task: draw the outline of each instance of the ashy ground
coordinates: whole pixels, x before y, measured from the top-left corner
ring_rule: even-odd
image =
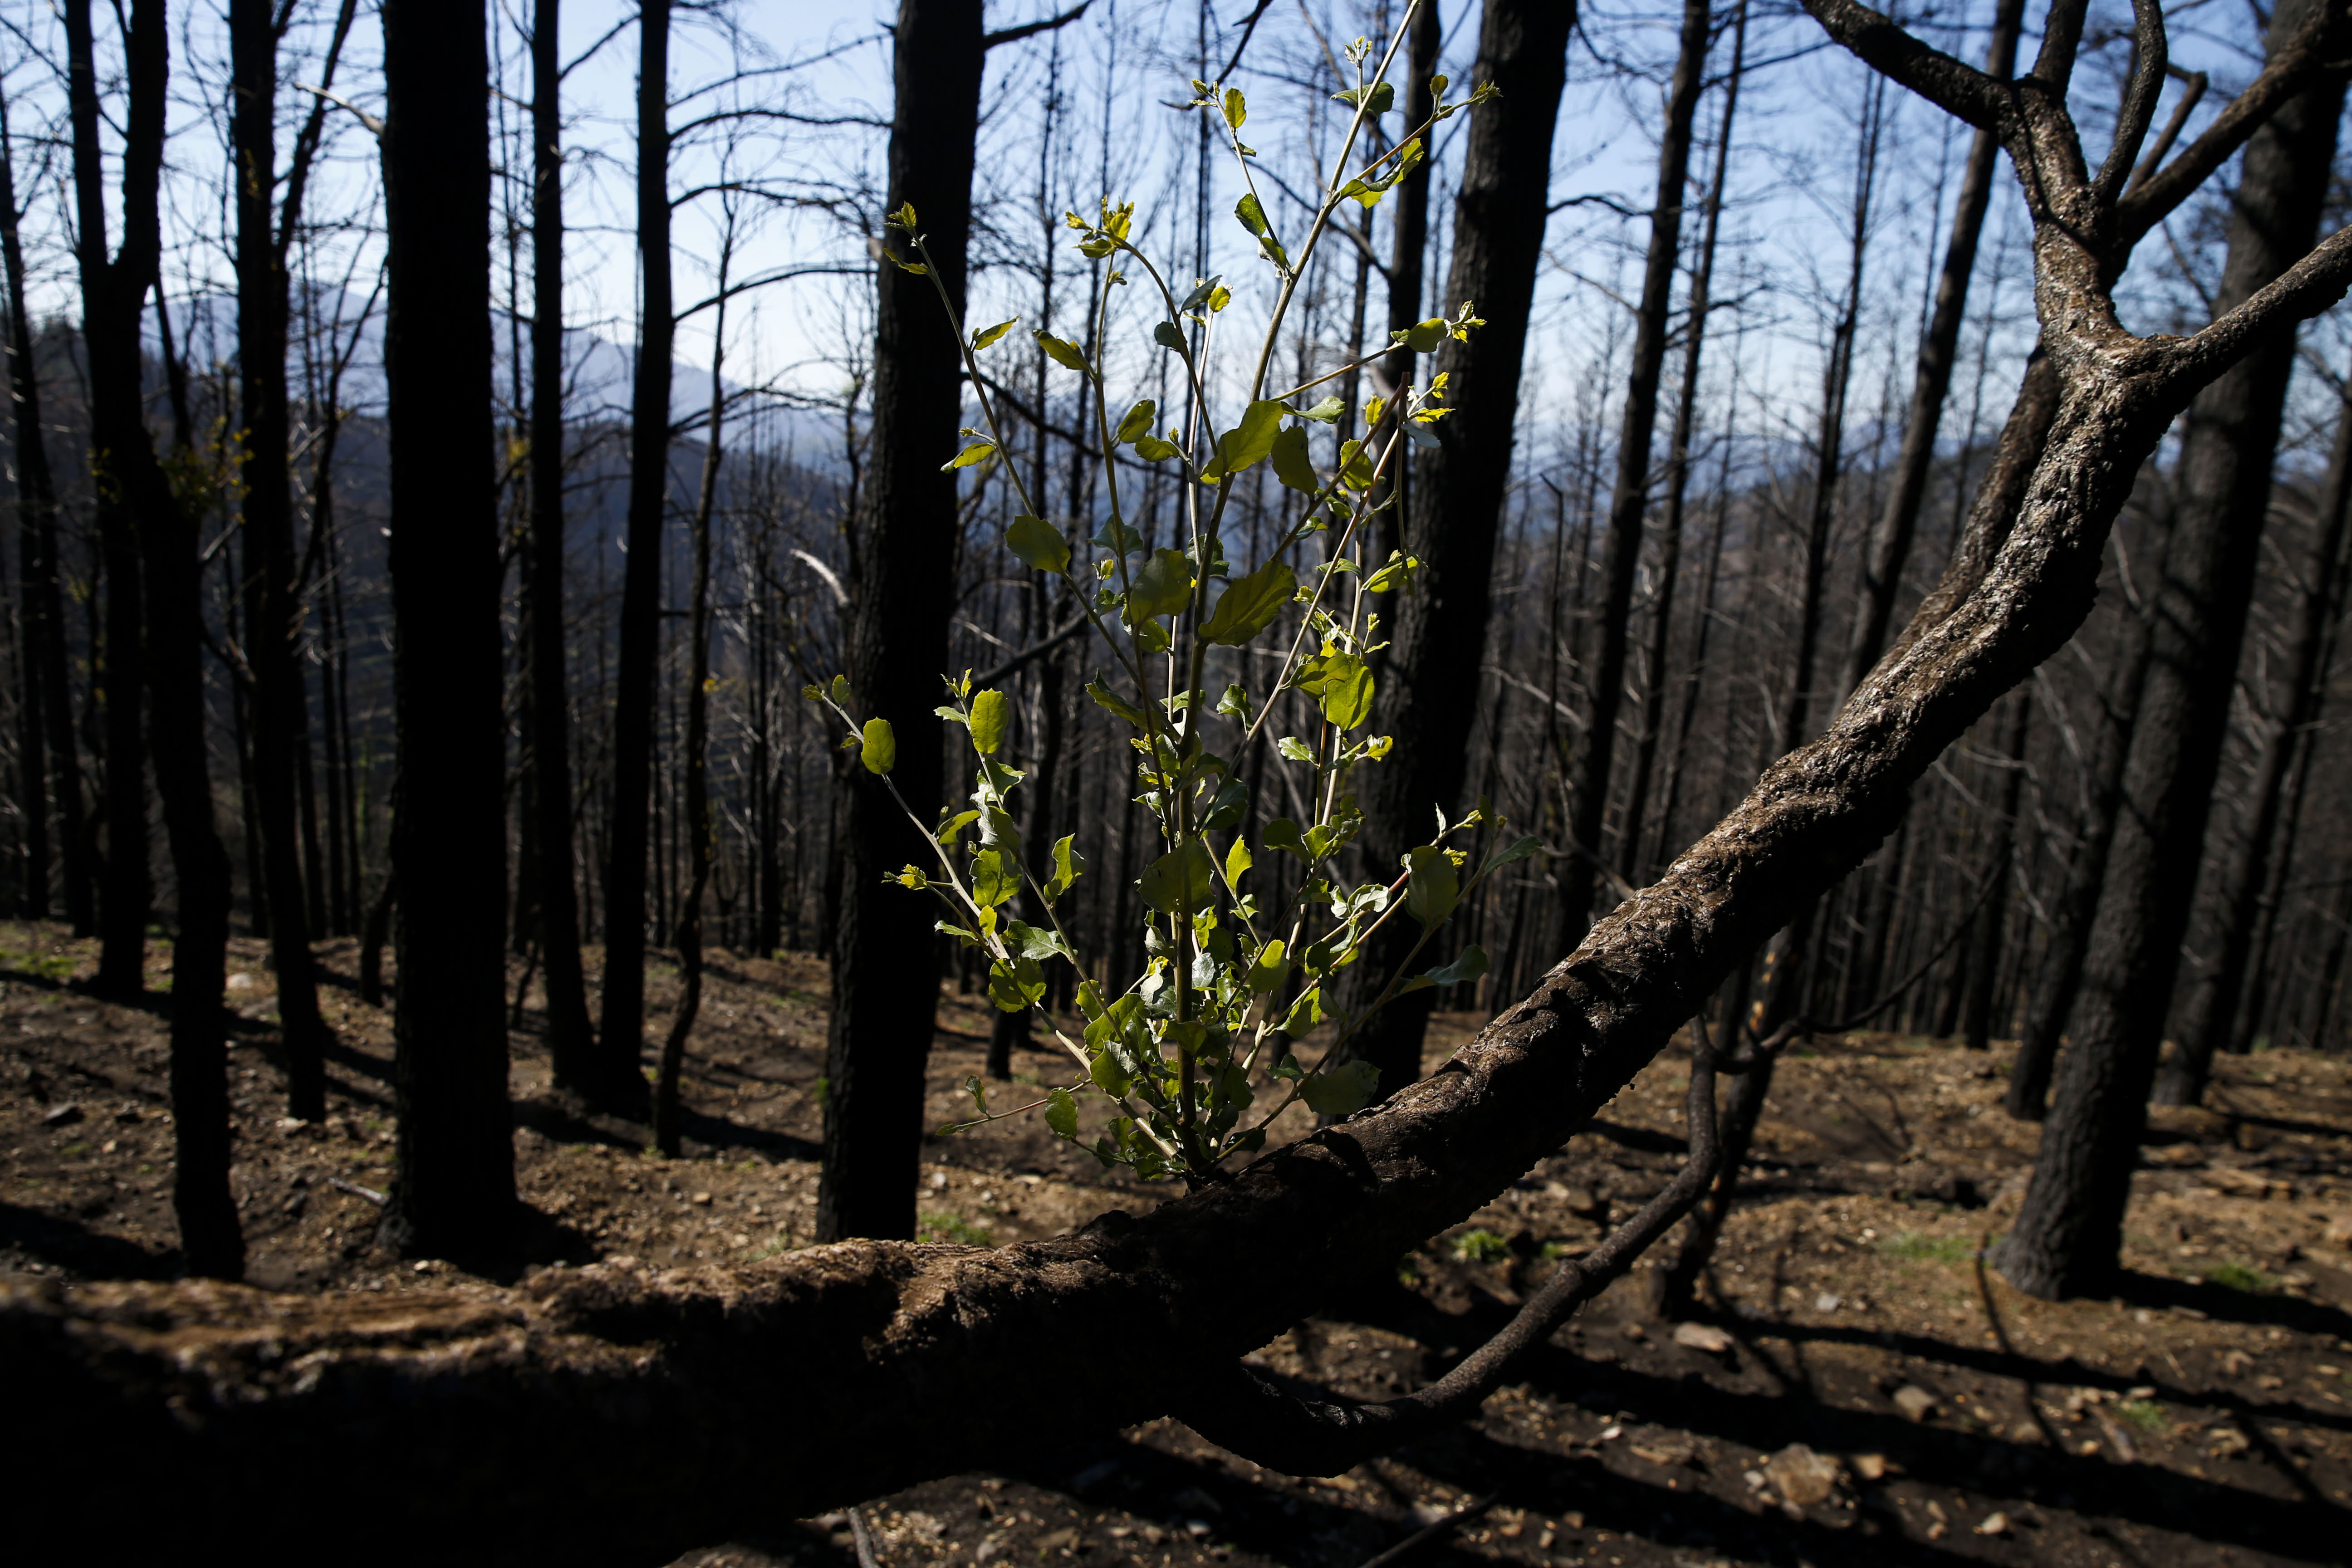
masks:
[[[1420,1563],[1647,1565],[2022,1563],[2079,1568],[2352,1562],[2352,1070],[2344,1060],[2272,1051],[2224,1062],[2208,1110],[2161,1116],[2136,1181],[2122,1296],[2049,1304],[2013,1292],[1978,1257],[2014,1214],[2037,1132],[2000,1111],[2007,1055],[1876,1034],[1824,1040],[1782,1064],[1750,1179],[1716,1267],[1707,1320],[1678,1328],[1643,1320],[1624,1286],[1592,1305],[1466,1424],[1331,1481],[1297,1481],[1238,1460],[1165,1421],[1083,1444],[1031,1473],[956,1477],[870,1502],[860,1515],[884,1568],[1219,1563],[1352,1568],[1405,1542]],[[758,1260],[812,1239],[825,996],[822,962],[717,955],[687,1075],[687,1157],[647,1154],[639,1129],[575,1117],[549,1089],[531,992],[512,1037],[519,1176],[548,1267],[628,1256],[651,1268]],[[0,1268],[81,1277],[167,1277],[174,1270],[165,1077],[168,952],[159,944],[142,1005],[100,1005],[76,989],[96,955],[53,926],[0,922]],[[1664,1181],[1679,1159],[1683,1067],[1663,1057],[1582,1135],[1465,1224],[1399,1261],[1395,1279],[1289,1331],[1258,1353],[1267,1366],[1369,1398],[1429,1380],[1496,1329],[1557,1257],[1580,1251]],[[357,999],[351,944],[323,946],[327,1013],[338,1034],[324,1124],[284,1121],[272,984],[260,943],[239,941],[231,958],[238,1194],[257,1284],[288,1290],[416,1289],[441,1268],[394,1260],[373,1239],[391,1158],[389,1015]],[[1156,1197],[1019,1117],[927,1147],[920,1212],[931,1237],[989,1246],[1032,1238]],[[983,998],[948,992],[931,1063],[933,1122],[966,1115],[992,1018]],[[707,1568],[856,1562],[852,1521],[834,1515],[689,1554]],[[1012,1107],[1069,1074],[1066,1058],[1027,1050],[991,1103]],[[1441,1018],[1432,1063],[1476,1026],[1467,1016]],[[649,1037],[658,1037],[677,982],[656,972]]]

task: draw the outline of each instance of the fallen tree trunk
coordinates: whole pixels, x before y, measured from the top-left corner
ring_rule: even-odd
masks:
[[[1202,1369],[1263,1343],[1376,1268],[1467,1215],[1580,1130],[1654,1054],[1738,962],[1876,847],[1932,760],[2076,628],[2091,604],[2105,535],[2158,436],[2198,389],[2267,336],[2334,303],[2352,279],[2352,239],[2337,235],[2273,286],[2191,339],[2133,339],[2116,324],[2099,255],[2116,232],[2107,171],[2091,180],[2048,92],[1970,73],[1848,0],[1809,0],[1834,37],[1965,117],[1998,122],[2011,153],[2033,163],[2040,317],[2058,392],[2046,444],[1997,551],[1956,551],[1956,574],[1822,737],[1774,763],[1744,803],[1436,1073],[1381,1105],[1142,1217],[1112,1212],[1071,1236],[999,1250],[850,1241],[745,1268],[653,1274],[613,1265],[541,1274],[509,1290],[478,1285],[404,1296],[285,1297],[223,1285],[0,1283],[0,1357],[12,1395],[12,1469],[34,1560],[85,1552],[100,1506],[110,1556],[217,1542],[255,1562],[331,1552],[347,1562],[651,1563],[764,1519],[792,1517],[971,1466],[997,1466],[1181,1406]]]

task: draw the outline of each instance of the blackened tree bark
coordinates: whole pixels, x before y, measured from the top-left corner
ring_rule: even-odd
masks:
[[[585,989],[574,867],[564,615],[562,171],[559,0],[538,0],[533,21],[533,318],[531,334],[530,536],[525,557],[525,616],[531,693],[527,804],[534,817],[540,946],[544,973],[546,1041],[556,1083],[598,1104],[626,1104],[628,1087],[605,1081],[614,1065],[595,1048]]]
[[[2085,764],[2087,785],[2065,879],[2051,914],[2047,951],[2028,1009],[2003,1105],[2018,1120],[2041,1121],[2046,1113],[2049,1087],[2063,1037],[2080,992],[2084,965],[2113,841],[2131,739],[2150,658],[2147,619],[2137,610],[2126,610],[2114,665],[2116,674],[2113,689],[2103,694],[2093,751]]]
[[[151,895],[145,787],[145,740],[140,717],[144,681],[141,558],[136,512],[121,485],[100,485],[97,518],[106,595],[101,669],[105,726],[103,818],[106,840],[100,910],[100,955],[92,989],[100,995],[135,997],[143,991],[144,935]],[[93,469],[108,475],[116,462],[136,465],[138,449],[153,455],[143,418],[140,325],[142,303],[160,253],[160,236],[148,229],[110,260],[107,256],[105,179],[93,42],[88,0],[67,4],[68,94],[85,348],[89,364]],[[148,169],[144,155],[123,171],[126,214],[143,206],[152,211],[161,168]],[[158,7],[141,43],[157,73],[165,70],[163,21]]]
[[[228,16],[232,61],[231,138],[237,227],[236,258],[242,455],[245,653],[251,678],[251,775],[287,1069],[289,1115],[315,1121],[325,1115],[324,1058],[330,1031],[320,1008],[310,942],[312,930],[297,819],[297,752],[307,751],[306,694],[298,656],[301,616],[293,535],[286,365],[288,306],[287,245],[299,215],[303,183],[317,123],[298,147],[281,235],[275,208],[278,180],[276,135],[277,49],[289,14],[270,0],[229,0]],[[352,12],[345,6],[327,66],[328,84]]]
[[[1580,937],[1589,919],[1599,871],[1632,630],[1632,603],[1648,502],[1653,444],[1687,187],[1693,121],[1702,93],[1711,18],[1706,0],[1685,0],[1677,62],[1669,86],[1661,143],[1656,202],[1635,326],[1609,513],[1602,543],[1601,599],[1597,613],[1597,644],[1591,657],[1588,718],[1570,793],[1569,844],[1559,871],[1560,904],[1572,939]]]
[[[895,113],[888,151],[888,210],[911,204],[953,316],[942,309],[932,280],[886,263],[878,271],[872,426],[853,570],[848,669],[861,711],[890,719],[898,736],[894,782],[918,812],[930,810],[941,795],[942,743],[930,710],[939,703],[953,596],[959,518],[954,478],[940,470],[961,424],[960,333],[984,45],[981,0],[903,0],[895,27]],[[838,807],[842,879],[835,947],[818,1229],[820,1238],[911,1237],[923,1113],[923,1077],[936,1010],[933,910],[883,878],[927,855],[923,833],[908,823],[878,779],[850,767]]]
[[[1463,342],[1447,339],[1435,362],[1460,414],[1440,425],[1441,447],[1420,454],[1409,489],[1403,548],[1423,564],[1411,593],[1399,595],[1382,681],[1389,694],[1383,725],[1397,740],[1389,760],[1370,771],[1365,787],[1367,851],[1375,865],[1391,867],[1432,830],[1433,805],[1458,817],[1489,615],[1495,546],[1509,474],[1522,361],[1545,222],[1552,141],[1576,5],[1528,0],[1486,0],[1473,80],[1494,82],[1503,93],[1473,118],[1454,216],[1455,240],[1446,287],[1447,310],[1470,300],[1489,323]],[[1380,1093],[1389,1094],[1419,1078],[1423,1041],[1435,989],[1426,987],[1390,1004],[1354,1035],[1350,1052],[1380,1068]],[[1363,985],[1378,988],[1414,943],[1404,921],[1391,921],[1366,952]]]
[[[1681,381],[1667,455],[1666,494],[1660,525],[1661,554],[1646,658],[1643,695],[1626,805],[1620,859],[1622,875],[1635,886],[1646,880],[1649,864],[1644,858],[1643,835],[1667,690],[1664,675],[1672,632],[1674,602],[1678,584],[1692,446],[1696,427],[1698,385],[1711,300],[1712,276],[1744,61],[1748,9],[1742,0],[1734,21],[1733,58],[1726,79],[1724,108],[1717,132],[1715,165],[1706,194],[1686,310]],[[1661,811],[1661,857],[1671,824]],[[1691,679],[1698,678],[1703,661],[1695,656]],[[1689,48],[1690,13],[1686,9],[1685,47]]]
[[[1926,493],[1955,360],[1984,218],[1990,205],[1999,141],[1993,131],[1979,128],[1972,141],[1955,205],[1952,230],[1942,264],[1930,321],[1918,349],[1912,397],[1892,485],[1867,544],[1860,605],[1846,646],[1844,690],[1856,687],[1883,652]],[[1988,54],[1986,73],[1996,79],[2012,74],[2024,0],[2000,0]]]
[[[2035,1296],[2063,1297],[2105,1289],[2118,1269],[2122,1224],[2196,879],[2252,594],[2284,401],[2295,361],[2291,339],[2276,336],[2212,382],[2190,405],[2180,462],[2181,503],[2165,560],[2151,629],[2152,658],[2126,771],[2125,797],[2089,949],[2071,1047],[2060,1061],[2054,1095],[2025,1203],[1994,1258],[2010,1281]],[[2311,247],[2330,179],[2345,90],[2337,79],[2302,91],[2250,139],[2232,205],[2229,253],[2215,309],[2224,314],[2274,282]],[[2273,14],[2273,37],[2287,37],[2326,0],[2290,0]]]
[[[115,784],[113,747],[126,728],[136,756],[138,690],[125,686],[120,655],[142,647],[139,615],[121,616],[116,600],[146,583],[144,633],[154,766],[178,887],[178,929],[173,942],[170,1067],[176,1152],[173,1193],[184,1267],[192,1273],[235,1279],[242,1275],[245,1249],[228,1183],[229,1137],[223,998],[230,900],[229,864],[215,827],[204,731],[202,584],[194,521],[177,503],[142,418],[139,316],[161,252],[159,191],[164,145],[168,67],[167,19],[162,0],[139,0],[124,34],[126,95],[121,156],[121,247],[108,259],[107,231],[90,14],[88,0],[65,5],[93,446],[110,577],[108,689],[110,791]],[[135,859],[144,920],[144,800],[136,803],[137,850],[112,837],[109,855]],[[142,940],[128,946],[134,986]],[[109,938],[120,906],[108,909]]]
[[[2007,768],[1980,876],[1990,883],[1973,923],[1967,963],[1968,987],[1964,1000],[1962,1029],[1966,1047],[1980,1051],[1989,1048],[1992,1025],[1992,1003],[2003,949],[2008,893],[2013,874],[2017,826],[2026,776],[2025,761],[2032,710],[2030,690],[2012,697],[2015,707],[2007,751]]]
[[[1423,321],[1428,246],[1428,215],[1431,159],[1423,156],[1398,184],[1390,266],[1386,275],[1388,327],[1392,335]],[[1436,104],[1430,88],[1442,54],[1444,21],[1437,0],[1423,0],[1411,18],[1409,79],[1403,84],[1404,124],[1410,128],[1428,122]],[[1412,500],[1412,453],[1402,450],[1379,494],[1381,500],[1392,494],[1396,500],[1378,518],[1377,556],[1383,561],[1403,542],[1402,517]],[[1416,356],[1412,349],[1399,342],[1383,357],[1376,381],[1392,391],[1412,381]],[[1346,383],[1350,412],[1340,416],[1351,421],[1358,404],[1354,376]]]
[[[2214,1054],[2242,1032],[2235,1027],[2258,931],[2263,926],[2263,894],[2286,797],[2290,765],[2315,719],[2326,689],[2326,655],[2341,602],[2352,489],[2352,403],[2339,418],[2329,469],[2319,500],[2318,524],[2289,629],[2284,700],[2257,718],[2258,748],[2238,843],[2230,853],[2222,870],[2221,944],[2212,969],[2199,986],[2180,1038],[2157,1080],[2155,1102],[2181,1107],[2202,1100]]]
[[[391,847],[391,877],[399,888],[394,937],[400,974],[394,1020],[397,1165],[383,1226],[385,1239],[406,1253],[486,1261],[506,1253],[515,1215],[504,999],[505,837],[499,539],[492,462],[494,432],[488,257],[491,198],[485,13],[479,0],[388,0],[383,8],[386,127],[382,135],[388,242],[386,331],[392,529],[389,561],[394,626],[394,717],[399,760]]]
[[[26,275],[5,91],[0,91],[0,267],[7,310],[8,395],[16,457],[26,682],[22,752],[27,825],[26,917],[45,918],[48,911],[48,841],[57,841],[66,915],[78,937],[89,935],[94,925],[94,905],[68,673],[55,484],[42,433],[39,387],[24,290]]]
[[[593,1082],[604,1109],[634,1117],[647,1114],[647,1096],[641,1068],[650,808],[660,626],[661,563],[668,489],[672,352],[675,331],[668,193],[667,57],[670,0],[642,0],[637,110],[636,216],[641,279],[641,321],[634,377],[625,568],[614,689],[613,779],[605,897],[600,1055],[605,1058]]]

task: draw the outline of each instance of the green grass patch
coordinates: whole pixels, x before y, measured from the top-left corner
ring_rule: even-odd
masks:
[[[68,1156],[79,1155],[87,1152],[89,1146],[86,1142],[75,1142],[66,1145],[59,1151],[62,1155]]]
[[[921,1229],[925,1237],[932,1240],[982,1247],[993,1247],[992,1237],[987,1227],[953,1215],[933,1214],[923,1216]]]
[[[2258,1269],[2239,1262],[2223,1262],[2208,1266],[2201,1274],[2207,1283],[2251,1294],[2267,1293],[2273,1289],[2275,1282],[2268,1275]]]
[[[2126,1401],[2116,1405],[2116,1413],[2120,1417],[2146,1433],[2154,1434],[2165,1428],[2167,1419],[2162,1406],[2153,1400],[2141,1399]]]
[[[51,984],[61,984],[72,975],[77,962],[73,957],[64,954],[45,954],[26,951],[0,948],[0,968],[7,968],[36,977]]]
[[[1957,1264],[1969,1262],[1975,1252],[1975,1243],[1964,1237],[1937,1236],[1918,1232],[1905,1232],[1886,1239],[1879,1245],[1889,1255],[1911,1260]]]
[[[1454,1237],[1452,1245],[1453,1255],[1458,1261],[1481,1263],[1498,1260],[1507,1256],[1510,1249],[1507,1238],[1489,1229],[1475,1228]]]

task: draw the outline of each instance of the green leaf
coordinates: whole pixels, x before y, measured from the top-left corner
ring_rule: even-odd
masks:
[[[1055,337],[1041,329],[1033,333],[1042,349],[1057,363],[1066,367],[1090,376],[1093,373],[1083,353],[1076,344]]]
[[[1250,796],[1248,786],[1238,779],[1228,778],[1221,785],[1201,820],[1203,829],[1223,831],[1239,825],[1246,811]]]
[[[1089,1078],[1108,1094],[1115,1098],[1124,1096],[1128,1091],[1130,1081],[1127,1073],[1122,1070],[1113,1054],[1106,1048],[1096,1053],[1089,1063]]]
[[[1278,993],[1287,980],[1291,965],[1286,955],[1285,942],[1279,937],[1268,940],[1253,960],[1245,983],[1247,990],[1253,993]]]
[[[1157,463],[1179,455],[1181,448],[1173,442],[1147,435],[1138,438],[1133,444],[1137,456],[1144,461]]]
[[[1130,625],[1151,617],[1181,611],[1191,598],[1194,583],[1192,563],[1181,551],[1167,547],[1155,552],[1150,559],[1135,574],[1128,598],[1128,618]]]
[[[910,202],[902,201],[901,206],[887,216],[886,221],[889,226],[911,231],[919,225],[916,213]]]
[[[1378,1086],[1380,1075],[1374,1065],[1359,1058],[1331,1067],[1305,1080],[1300,1095],[1311,1110],[1324,1117],[1344,1117],[1360,1110],[1370,1102]]]
[[[1045,1119],[1049,1128],[1056,1136],[1068,1140],[1076,1139],[1077,1120],[1076,1103],[1067,1089],[1058,1087],[1050,1091],[1045,1113]]]
[[[1351,439],[1342,444],[1340,458],[1341,479],[1349,488],[1360,491],[1370,489],[1377,478],[1377,472],[1360,441]]]
[[[1041,570],[1066,575],[1073,552],[1066,538],[1056,529],[1037,517],[1024,514],[1016,517],[1005,531],[1004,539],[1008,549],[1025,563]]]
[[[1409,850],[1403,859],[1411,874],[1406,889],[1407,910],[1425,928],[1433,927],[1446,918],[1459,900],[1459,887],[1455,867],[1443,847],[1425,846]]]
[[[1150,721],[1145,713],[1116,694],[1099,676],[1087,683],[1085,689],[1097,703],[1139,730],[1148,729]]]
[[[1041,962],[1057,956],[1074,960],[1058,931],[1050,927],[1035,927],[1018,921],[1007,922],[1005,934],[1007,944],[1022,956]]]
[[[1393,106],[1394,91],[1392,84],[1383,80],[1371,85],[1369,94],[1369,115],[1375,117],[1388,113]],[[1333,99],[1355,106],[1362,102],[1365,97],[1365,89],[1350,88],[1330,95]]]
[[[1285,736],[1276,742],[1278,753],[1287,760],[1302,763],[1312,763],[1318,761],[1316,752],[1304,742],[1295,737]]]
[[[1285,849],[1305,858],[1307,853],[1297,823],[1287,817],[1277,817],[1266,823],[1261,830],[1261,847],[1268,850]]]
[[[1238,200],[1235,210],[1236,216],[1244,227],[1255,237],[1262,238],[1267,234],[1267,225],[1259,198],[1253,193],[1246,193]]]
[[[1202,482],[1218,483],[1229,475],[1242,472],[1269,456],[1280,432],[1282,417],[1291,410],[1281,400],[1257,400],[1249,405],[1237,426],[1219,437],[1215,455],[1201,472]]]
[[[1311,496],[1320,490],[1322,483],[1311,459],[1307,434],[1302,426],[1292,426],[1278,432],[1271,449],[1272,465],[1278,479],[1284,486]]]
[[[942,465],[942,471],[950,471],[973,466],[993,456],[998,449],[992,441],[981,440],[969,444],[949,463]]]
[[[1238,131],[1246,119],[1245,99],[1240,89],[1228,89],[1223,97],[1223,110],[1225,121],[1231,129]]]
[[[1022,1012],[1041,1001],[1047,987],[1043,970],[1035,961],[1026,958],[1017,958],[1010,968],[1002,963],[992,963],[990,983],[991,998],[1000,1010],[1009,1013]]]
[[[1214,296],[1221,291],[1222,275],[1215,275],[1198,281],[1195,287],[1179,307],[1180,313],[1194,312],[1209,306]]]
[[[1184,335],[1174,322],[1163,321],[1154,326],[1152,335],[1155,342],[1166,348],[1189,357],[1188,345]]]
[[[1297,682],[1298,689],[1316,698],[1323,717],[1344,731],[1361,724],[1370,714],[1375,684],[1371,670],[1360,657],[1343,652],[1320,655],[1307,661],[1304,677]]]
[[[1019,321],[1017,317],[975,332],[971,339],[971,345],[975,353],[986,350],[1003,338]]]
[[[979,693],[971,700],[970,726],[975,749],[983,755],[993,755],[1000,750],[1006,737],[1011,717],[1010,700],[1002,690],[989,689]]]
[[[1152,862],[1139,879],[1139,888],[1147,903],[1164,913],[1186,913],[1207,906],[1214,894],[1215,867],[1208,850],[1200,840],[1194,839]]]
[[[1074,847],[1074,835],[1065,837],[1055,843],[1053,853],[1054,871],[1044,888],[1048,903],[1057,899],[1084,873],[1086,867],[1085,859]]]
[[[1392,342],[1408,348],[1415,353],[1432,353],[1444,342],[1448,331],[1447,323],[1442,319],[1433,318],[1424,321],[1411,328],[1391,333]]]
[[[836,705],[846,707],[851,700],[852,689],[846,676],[836,674],[830,683],[830,700]]]
[[[1327,424],[1334,423],[1346,407],[1344,401],[1336,395],[1329,395],[1314,405],[1299,412],[1303,417]]]
[[[1122,417],[1117,428],[1116,437],[1119,442],[1132,444],[1150,434],[1156,414],[1156,403],[1147,398],[1139,402]]]
[[[1010,850],[986,849],[975,856],[972,864],[972,893],[975,902],[986,909],[993,909],[1012,900],[1020,891],[1020,878],[1016,856]]]
[[[1108,518],[1103,527],[1091,540],[1097,546],[1121,555],[1139,552],[1144,547],[1143,538],[1114,513]]]
[[[1480,875],[1484,876],[1507,865],[1525,859],[1543,847],[1541,838],[1529,835],[1521,837],[1509,846],[1493,854],[1481,869]]]
[[[868,772],[877,775],[887,775],[895,767],[896,754],[895,732],[887,721],[877,718],[867,721],[863,728],[860,747],[860,761]]]
[[[1487,957],[1482,948],[1475,944],[1467,944],[1454,962],[1407,980],[1399,987],[1399,994],[1433,986],[1459,984],[1475,979],[1487,973],[1489,965]]]
[[[1205,643],[1240,647],[1253,640],[1269,626],[1297,591],[1296,574],[1286,563],[1276,560],[1229,585],[1220,596],[1210,616],[1201,628],[1200,636]]]
[[[1237,888],[1242,876],[1255,865],[1244,837],[1237,835],[1229,848],[1224,863],[1224,874],[1228,885]]]

